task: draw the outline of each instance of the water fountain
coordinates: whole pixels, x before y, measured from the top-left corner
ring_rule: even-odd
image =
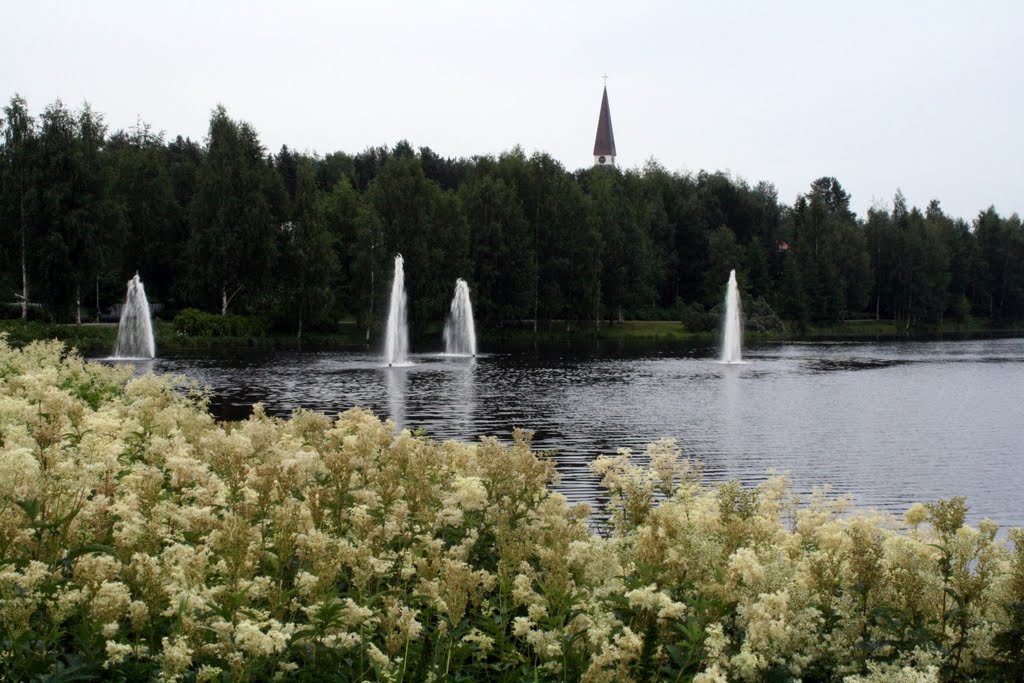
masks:
[[[725,300],[725,316],[723,326],[723,341],[720,361],[724,363],[742,363],[741,344],[742,329],[741,322],[741,308],[735,270],[731,270],[729,278]]]
[[[143,285],[137,272],[132,279],[128,281],[126,299],[125,303],[122,307],[114,353],[115,358],[135,359],[155,357],[155,347],[150,310]]]
[[[476,341],[474,320],[468,285],[462,278],[456,280],[455,293],[451,302],[449,316],[445,323],[443,334],[445,343],[445,351],[446,355],[471,356],[476,356]]]
[[[390,301],[390,307],[387,323],[384,359],[388,366],[408,364],[408,331],[406,307],[406,296],[404,284],[404,259],[399,253],[395,258],[394,273]]]

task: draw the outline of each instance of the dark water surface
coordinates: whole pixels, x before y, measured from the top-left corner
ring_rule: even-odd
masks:
[[[492,352],[474,359],[447,358],[437,354],[414,355],[412,367],[383,368],[378,354],[280,352],[233,358],[160,358],[139,369],[186,375],[210,386],[216,394],[211,410],[222,419],[244,418],[255,401],[263,402],[268,414],[285,415],[300,407],[335,414],[352,406],[364,406],[404,427],[421,428],[434,438],[468,440],[490,434],[509,441],[514,427],[533,429],[536,448],[556,450],[562,490],[571,500],[598,500],[601,492],[587,466],[598,454],[612,454],[620,446],[642,451],[648,441],[674,437],[687,455],[703,461],[708,480],[762,481],[770,469],[790,473],[798,491],[828,483],[836,492],[853,494],[857,505],[901,513],[913,502],[965,494],[974,522],[987,516],[1006,526],[1024,526],[1024,340],[1020,339],[873,343],[785,343],[745,349],[745,365],[721,365],[710,348],[607,349]]]

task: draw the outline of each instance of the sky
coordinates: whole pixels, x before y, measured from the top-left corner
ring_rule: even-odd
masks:
[[[446,157],[497,155],[518,145],[528,153],[547,152],[571,170],[590,165],[605,74],[620,167],[640,168],[653,159],[672,172],[724,171],[751,184],[770,181],[788,205],[821,176],[835,176],[852,197],[852,206],[862,218],[870,206],[890,206],[897,189],[916,207],[938,198],[946,213],[969,220],[992,204],[1001,215],[1024,214],[1024,82],[1024,2],[991,0],[725,1],[624,2],[542,1],[231,1],[0,0],[0,99],[21,94],[35,115],[59,98],[73,110],[87,102],[104,117],[109,130],[130,129],[140,119],[166,135],[205,139],[211,112],[217,104],[254,127],[268,151],[352,152],[405,140]]]

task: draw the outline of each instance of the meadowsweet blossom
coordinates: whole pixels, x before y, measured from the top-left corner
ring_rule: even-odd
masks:
[[[346,598],[344,602],[344,607],[342,610],[342,617],[345,623],[350,626],[357,626],[374,617],[374,610],[360,606],[350,598]]]
[[[559,658],[563,655],[563,651],[560,634],[556,631],[551,630],[533,629],[526,633],[526,639],[537,655],[546,660],[550,660]]]
[[[50,572],[44,563],[33,560],[22,571],[8,566],[0,571],[0,621],[9,631],[16,632],[27,628],[29,621],[44,599],[44,595],[40,589],[50,577]]]
[[[40,464],[28,446],[17,446],[7,435],[5,444],[0,450],[0,492],[7,500],[22,500],[29,499],[38,490],[40,481]],[[4,413],[0,408],[0,417]]]
[[[326,647],[341,650],[348,650],[357,647],[362,643],[362,639],[359,634],[351,632],[339,632],[329,634],[323,637],[322,642]]]
[[[928,516],[928,509],[921,503],[914,503],[907,511],[904,515],[904,521],[907,525],[915,528],[927,520]]]
[[[133,650],[132,646],[126,643],[122,643],[111,640],[107,640],[105,646],[106,658],[104,662],[104,668],[109,668],[112,666],[116,666],[124,662],[126,658],[132,654]]]
[[[220,667],[203,664],[196,673],[196,679],[197,683],[205,683],[220,680],[223,674],[223,670]]]
[[[419,638],[423,631],[423,625],[417,618],[417,612],[409,607],[396,605],[394,609],[396,613],[393,618],[393,622],[398,633],[401,638],[406,641],[415,640]]]
[[[933,665],[920,670],[909,666],[889,665],[870,663],[868,675],[851,675],[844,678],[844,683],[938,683],[940,680],[938,667]]]
[[[96,621],[105,622],[115,621],[125,616],[131,603],[131,596],[129,587],[118,581],[104,581],[96,591],[92,601],[91,611]]]
[[[937,681],[940,671],[958,680],[997,680],[1019,654],[1004,644],[1020,642],[1014,607],[1024,602],[1024,532],[985,521],[971,527],[962,499],[912,506],[901,521],[858,510],[822,489],[798,503],[786,477],[773,476],[756,487],[702,484],[700,467],[668,440],[652,444],[639,457],[625,449],[597,459],[593,468],[609,491],[607,535],[592,533],[590,511],[549,490],[553,463],[531,451],[530,435],[517,430],[511,446],[489,438],[474,444],[433,442],[355,408],[333,417],[300,410],[289,419],[272,418],[258,405],[248,421],[217,424],[205,410],[205,399],[179,382],[84,362],[51,343],[11,349],[0,334],[0,616],[5,656],[0,656],[0,680],[58,676],[70,660],[114,677],[209,681],[329,677],[358,663],[368,677],[485,680],[499,662],[508,676],[610,683],[654,676],[707,683],[816,676],[856,683]],[[685,671],[671,653],[686,654]]]
[[[513,621],[513,634],[517,637],[524,638],[532,631],[534,624],[526,617],[519,616],[521,617],[515,617]]]
[[[726,674],[721,668],[718,663],[713,663],[706,669],[696,674],[693,679],[693,683],[728,683],[728,678]]]
[[[307,571],[299,571],[294,579],[296,588],[302,596],[307,598],[313,596],[316,592],[319,584],[319,580],[317,576]]]
[[[370,643],[367,650],[367,653],[371,659],[381,668],[388,668],[391,664],[391,660],[378,648],[372,643]]]
[[[281,623],[273,619],[263,622],[258,622],[248,619],[244,619],[234,626],[234,640],[249,656],[268,657],[279,653],[285,649],[294,630],[293,625]]]
[[[138,600],[133,600],[128,608],[128,617],[134,629],[140,630],[149,622],[150,616],[149,606],[145,602]]]
[[[473,645],[476,650],[475,656],[480,659],[485,658],[492,649],[494,644],[494,639],[484,634],[479,629],[475,628],[460,639],[465,643]]]
[[[705,638],[704,645],[706,653],[707,661],[718,663],[728,649],[730,642],[728,638],[724,633],[722,622],[715,622],[708,625],[705,629]]]
[[[161,665],[161,680],[176,681],[188,670],[192,663],[192,657],[193,651],[186,639],[182,637],[171,639],[164,637],[162,641],[162,648],[157,658]]]
[[[728,559],[727,572],[730,580],[738,584],[748,586],[756,586],[764,580],[766,575],[765,568],[761,563],[756,552],[750,548],[738,548]]]
[[[465,511],[469,512],[483,509],[487,503],[487,491],[480,477],[472,476],[470,477],[457,477],[453,483],[453,494],[460,507]]]
[[[64,586],[60,589],[55,600],[50,605],[50,609],[53,620],[56,624],[60,624],[72,617],[77,612],[80,605],[87,600],[87,595],[85,591],[79,588],[72,588]]]

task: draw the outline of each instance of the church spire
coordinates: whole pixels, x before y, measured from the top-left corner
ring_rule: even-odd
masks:
[[[616,152],[606,85],[603,92],[597,131],[594,148],[595,166],[615,166]]]

